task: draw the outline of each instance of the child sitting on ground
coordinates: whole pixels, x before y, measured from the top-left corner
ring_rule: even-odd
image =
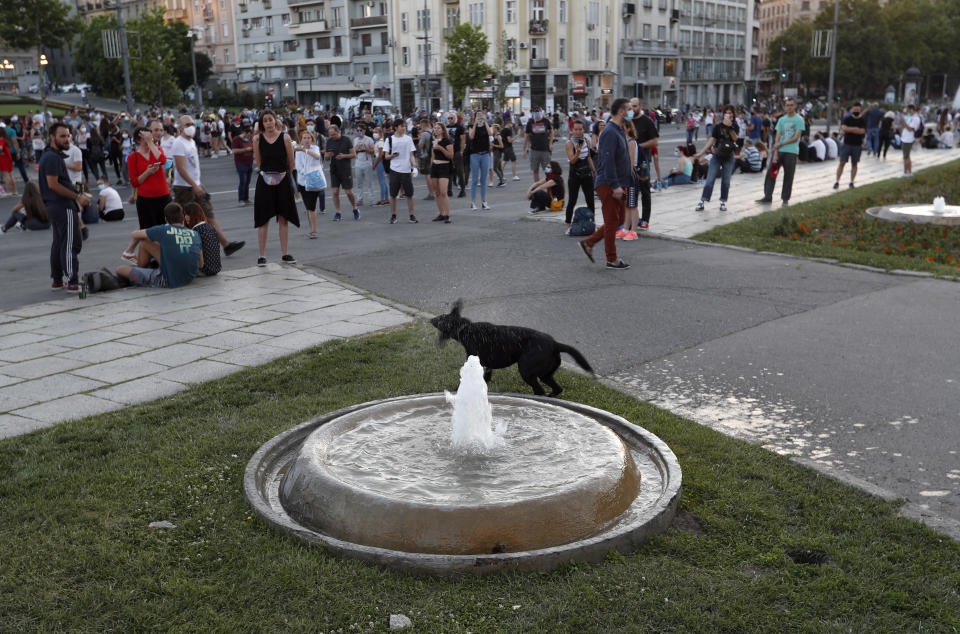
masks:
[[[139,241],[137,259],[138,267],[122,266],[117,269],[117,276],[136,285],[155,288],[176,288],[190,283],[204,264],[200,237],[197,233],[183,225],[184,216],[182,207],[176,203],[170,203],[164,209],[164,216],[167,223],[132,232],[132,238]],[[158,262],[159,268],[148,268],[152,258]]]
[[[220,244],[215,229],[210,225],[206,223],[206,216],[201,205],[195,202],[189,202],[184,207],[184,222],[185,226],[192,229],[200,236],[202,245],[203,263],[200,268],[200,272],[210,277],[219,273],[222,267],[220,257]]]

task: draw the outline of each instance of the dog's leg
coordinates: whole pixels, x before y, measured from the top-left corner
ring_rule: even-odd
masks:
[[[540,379],[552,390],[549,396],[552,397],[556,397],[564,390],[556,381],[553,377],[552,373],[545,376],[541,376]]]
[[[539,396],[546,395],[545,391],[538,381],[535,373],[528,371],[521,371],[521,376],[525,382],[531,386],[535,394]]]

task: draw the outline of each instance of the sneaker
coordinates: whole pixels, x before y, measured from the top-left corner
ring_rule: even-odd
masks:
[[[288,254],[287,255],[283,255],[281,259],[282,262],[288,264],[294,264],[296,263],[296,259],[292,255]]]
[[[639,227],[641,231],[645,231],[649,229],[649,225],[648,221],[641,221],[639,225]]]
[[[633,231],[628,231],[623,238],[623,240],[627,241],[631,241],[639,239],[637,233]]]
[[[466,195],[465,191],[461,189],[457,195],[457,198],[464,198]]]
[[[477,210],[477,206],[476,206],[475,202],[471,202],[471,206],[470,209],[473,210]]]
[[[496,187],[501,187],[505,186],[505,182],[502,180],[501,180],[497,183]]]
[[[408,222],[412,224],[415,224],[419,222],[415,216],[416,215],[410,215],[409,218]]]
[[[340,212],[336,212],[333,217],[332,220],[335,221],[341,221],[342,217]]]
[[[770,198],[760,198],[762,199],[758,199],[755,201],[756,203],[767,204],[772,203],[772,199]]]
[[[490,188],[494,187],[494,185],[493,181],[491,181],[488,183],[488,187]]]
[[[441,222],[444,220],[444,216],[443,215],[439,215],[432,219],[433,222]]]
[[[625,236],[627,232],[622,228],[619,228],[616,232],[615,237],[619,239],[621,239]]]
[[[241,249],[245,245],[245,241],[237,241],[231,242],[224,248],[225,255],[229,256]]]
[[[444,218],[444,224],[452,224],[452,222],[449,217],[449,216],[445,217]]]
[[[587,245],[585,240],[579,241],[579,246],[591,262],[595,262],[593,254],[593,248]]]
[[[513,176],[513,180],[515,181],[519,181],[520,180],[519,176]]]
[[[129,262],[134,265],[137,265],[137,259],[136,255],[125,251],[121,255],[121,259]]]
[[[839,182],[835,182],[833,186],[834,191],[839,189]]]
[[[83,241],[86,241],[89,237],[89,231],[88,227],[85,226],[81,228],[81,236]]]
[[[726,203],[721,201],[719,208],[720,213],[721,212],[723,212],[727,211]]]
[[[64,285],[62,281],[58,282],[54,281],[51,286],[51,291],[56,291],[64,289]]]
[[[851,188],[851,189],[855,187],[855,185],[853,181],[852,180],[849,184],[849,188]]]
[[[612,262],[606,262],[606,269],[622,270],[630,269],[630,265],[625,262],[621,259],[614,263]]]
[[[257,266],[260,267],[265,267],[267,264],[267,260],[264,256],[260,256],[257,260]]]
[[[79,288],[78,284],[70,284],[65,287],[65,288],[68,293],[77,293],[79,292]]]
[[[355,220],[359,220],[360,218],[360,214],[358,209],[354,207],[353,212],[353,216]]]
[[[787,200],[783,200],[782,202],[782,206],[787,207],[785,206],[789,206],[789,201]]]
[[[700,201],[695,208],[695,211],[704,211],[705,205],[704,201]]]
[[[434,195],[430,194],[427,195],[427,196],[422,199],[425,201],[431,201],[435,200],[435,199]]]
[[[571,231],[571,228],[569,227],[568,226],[563,234],[569,236]]]
[[[397,223],[397,219],[396,215],[391,215],[389,222],[389,224],[395,224]]]
[[[486,201],[482,201],[481,205],[483,210],[489,210],[490,208]]]

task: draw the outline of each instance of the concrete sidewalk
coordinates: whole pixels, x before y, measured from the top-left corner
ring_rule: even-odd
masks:
[[[18,435],[76,418],[98,414],[171,395],[197,383],[218,378],[333,339],[372,332],[413,320],[412,316],[351,289],[293,267],[273,264],[224,272],[213,278],[199,278],[187,287],[165,290],[134,288],[89,296],[82,301],[73,295],[0,313],[0,438]]]
[[[701,197],[703,185],[679,185],[653,194],[650,233],[654,235],[681,238],[688,238],[717,226],[760,214],[780,207],[780,195],[783,177],[778,178],[772,204],[761,204],[754,201],[763,197],[764,174],[738,174],[732,178],[727,212],[719,213],[720,179],[716,180],[711,201],[702,213],[694,210]],[[834,160],[820,163],[797,164],[790,204],[795,204],[832,194],[838,162]],[[900,151],[892,149],[885,160],[863,154],[856,180],[858,186],[898,177],[902,172],[903,164]],[[915,150],[912,155],[914,172],[960,158],[960,148],[949,150]],[[666,176],[676,163],[668,147],[662,147],[660,158],[662,174]],[[564,213],[542,212],[533,216],[549,222],[564,223]],[[848,188],[850,167],[848,163],[840,183],[842,189]],[[602,224],[599,201],[597,203],[597,225]],[[584,204],[581,196],[577,206]]]

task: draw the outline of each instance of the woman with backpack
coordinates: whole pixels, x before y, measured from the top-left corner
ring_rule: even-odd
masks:
[[[570,228],[579,193],[582,189],[586,205],[595,214],[594,183],[594,176],[596,171],[592,158],[596,151],[591,139],[585,135],[585,123],[581,120],[577,120],[572,123],[571,135],[565,145],[570,171],[568,182],[569,197],[567,202],[565,222]]]
[[[738,129],[735,120],[735,113],[732,106],[725,106],[722,113],[722,120],[714,126],[713,133],[701,151],[693,156],[696,160],[712,150],[712,156],[709,166],[705,185],[700,200],[695,209],[697,211],[704,211],[705,203],[710,201],[717,176],[721,176],[720,212],[725,212],[731,178],[735,164],[735,153],[738,136]]]

